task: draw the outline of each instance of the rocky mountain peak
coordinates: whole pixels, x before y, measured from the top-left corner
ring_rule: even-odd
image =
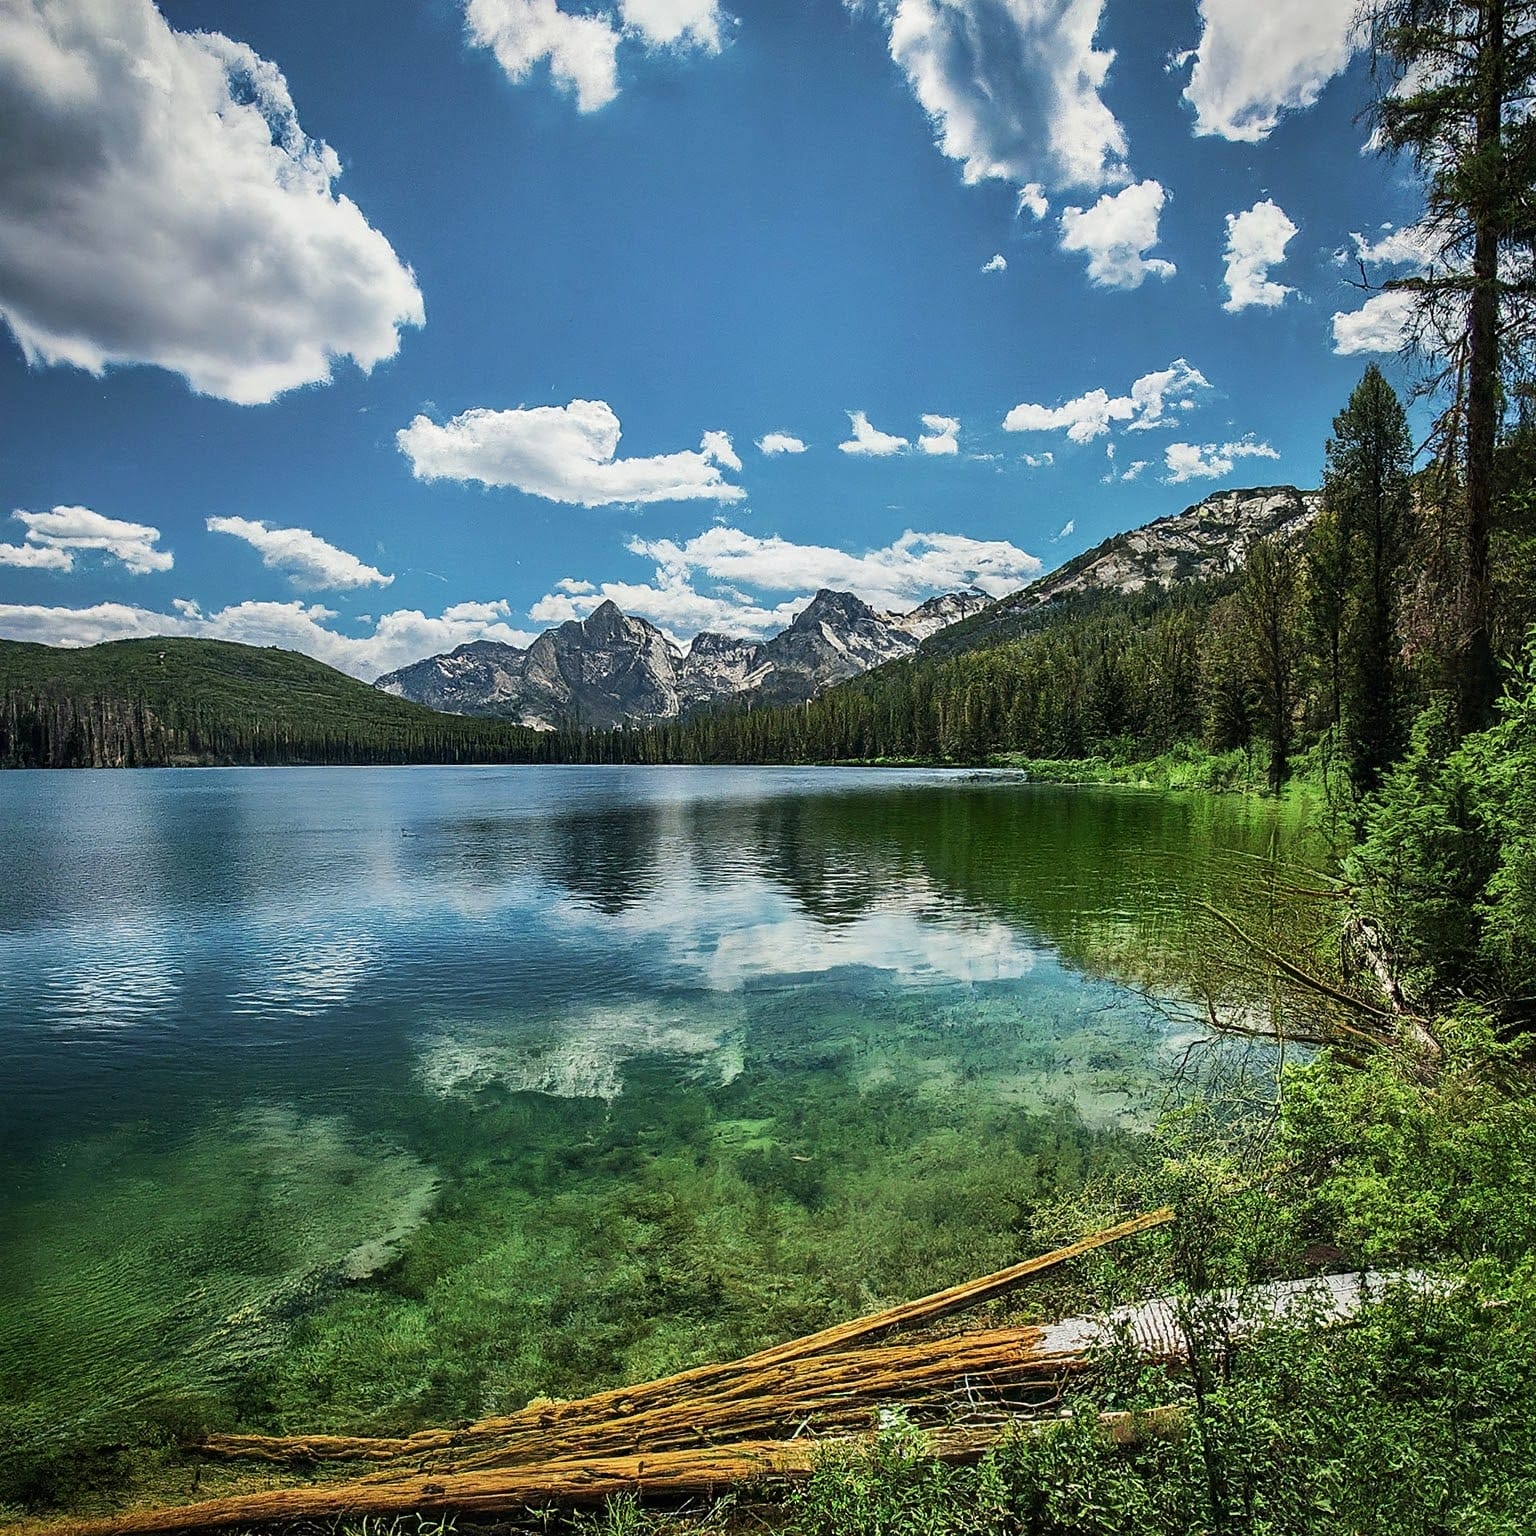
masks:
[[[625,614],[612,599],[604,599],[585,620],[569,622],[588,639],[607,642],[630,633],[634,625],[640,625],[646,630],[651,630],[653,626]]]
[[[1254,542],[1273,534],[1300,534],[1316,516],[1321,492],[1301,490],[1293,486],[1271,486],[1219,491],[1179,512],[1107,540],[1044,577],[1007,602],[1016,610],[1092,591],[1136,592],[1151,586],[1166,589],[1182,581],[1209,578],[1239,570]]]
[[[759,643],[719,632],[706,630],[698,633],[690,644],[687,655],[695,657],[714,655],[733,654],[744,649],[756,649]]]
[[[938,595],[904,614],[889,616],[918,643],[940,630],[982,611],[994,602],[990,596],[976,588],[968,588],[960,591]]]
[[[824,588],[817,591],[809,603],[792,621],[791,629],[813,629],[825,623],[848,626],[875,621],[879,618],[874,609],[853,594]]]
[[[1287,537],[1307,527],[1317,510],[1320,494],[1280,485],[1218,492],[1173,515],[1111,538],[1010,597],[996,602],[975,588],[939,595],[905,613],[880,613],[854,594],[821,588],[784,631],[763,642],[703,630],[684,652],[654,626],[605,600],[585,619],[568,621],[538,637],[527,650],[488,641],[476,641],[381,677],[377,687],[446,711],[504,716],[541,729],[572,723],[601,728],[659,722],[738,698],[798,703],[837,683],[904,656],[959,622],[981,614],[977,624],[935,644],[970,643],[1001,626],[1016,626],[1046,603],[1092,592],[1130,593],[1238,570],[1255,540],[1277,532]]]
[[[748,695],[770,701],[799,701],[874,666],[911,653],[923,635],[970,612],[986,599],[975,593],[949,594],[907,614],[882,614],[852,594],[822,588],[782,633],[764,642],[703,630],[683,652],[651,624],[604,600],[583,620],[570,620],[540,635],[526,651],[480,641],[380,678],[378,687],[449,711],[502,715],[536,727],[554,728],[571,721],[601,728],[626,723],[652,723]]]

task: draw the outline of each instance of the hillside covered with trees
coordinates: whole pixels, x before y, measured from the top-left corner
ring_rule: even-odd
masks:
[[[118,641],[74,650],[0,640],[0,767],[122,767],[200,764],[477,762],[519,760],[547,749],[538,733],[492,721],[451,716],[391,697],[307,657],[292,652],[208,640],[160,638]]]

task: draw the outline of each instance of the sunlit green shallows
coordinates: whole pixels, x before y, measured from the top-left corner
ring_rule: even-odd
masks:
[[[1197,1029],[1167,1005],[1189,992],[1201,904],[1293,857],[1289,821],[1236,803],[1035,787],[1011,779],[904,773],[545,769],[8,775],[0,798],[14,860],[0,899],[0,1147],[0,1295],[0,1498],[30,1503],[123,1471],[78,1453],[211,1427],[393,1430],[459,1419],[718,1357],[1011,1261],[1027,1239],[1032,1206],[1133,1147]]]

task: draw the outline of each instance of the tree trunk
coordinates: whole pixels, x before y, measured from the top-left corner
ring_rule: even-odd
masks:
[[[1491,720],[1498,687],[1491,628],[1490,528],[1494,487],[1494,464],[1500,417],[1499,276],[1499,209],[1502,187],[1484,188],[1474,207],[1473,281],[1468,314],[1468,387],[1466,425],[1466,514],[1461,581],[1460,723],[1464,731],[1479,730]],[[1480,78],[1476,129],[1477,159],[1486,167],[1498,163],[1505,87],[1505,0],[1483,0]]]

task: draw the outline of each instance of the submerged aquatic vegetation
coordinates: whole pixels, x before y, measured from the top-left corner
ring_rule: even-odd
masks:
[[[75,1145],[55,1166],[22,1181],[0,1265],[0,1497],[47,1496],[82,1482],[82,1454],[104,1444],[152,1440],[232,1411],[230,1394],[254,1364],[285,1346],[292,1317],[333,1289],[362,1280],[391,1261],[401,1242],[424,1220],[438,1190],[435,1172],[408,1154],[358,1137],[338,1122],[271,1107],[183,1134],[140,1127]]]
[[[835,791],[745,776],[583,783],[574,815],[566,782],[530,806],[524,781],[434,774],[360,777],[340,804],[291,804],[277,780],[130,780],[125,791],[167,836],[148,865],[111,816],[97,818],[155,933],[153,1004],[86,1023],[82,1000],[132,991],[119,908],[92,879],[37,878],[19,890],[18,949],[37,964],[0,973],[0,1003],[23,1048],[6,1094],[42,1094],[52,1116],[0,1122],[25,1177],[0,1195],[14,1211],[0,1268],[18,1303],[0,1323],[0,1500],[98,1508],[191,1473],[176,1443],[202,1430],[396,1432],[500,1411],[721,1358],[1005,1265],[1061,1235],[1040,1213],[1097,1171],[1136,1160],[1187,1035],[1127,981],[1164,993],[1196,938],[1192,899],[1282,856],[1286,839],[1232,811],[1058,791],[838,778]],[[69,910],[68,926],[49,926],[42,903]],[[208,836],[228,851],[210,874]]]
[[[102,1442],[161,1443],[204,1428],[384,1432],[477,1416],[723,1357],[1009,1262],[1029,1247],[1032,1208],[1133,1152],[1139,1132],[1087,1126],[1069,1105],[1026,1113],[999,1103],[982,1080],[860,1087],[852,1036],[830,1055],[762,1032],[773,1061],[726,1081],[691,1076],[668,1058],[631,1061],[618,1097],[566,1099],[490,1083],[460,1098],[426,1095],[379,1118],[373,1147],[349,1146],[334,1125],[274,1113],[154,1151],[154,1174],[136,1177],[124,1144],[96,1146],[98,1197],[74,1211],[74,1243],[45,1273],[72,1273],[72,1289],[25,1292],[7,1320],[9,1359],[33,1362],[30,1381],[8,1373],[6,1495],[44,1504],[90,1491],[78,1455]],[[434,1165],[385,1148],[410,1141],[433,1150]],[[132,1475],[115,1457],[100,1474],[107,1484]],[[128,1313],[119,1288],[131,1277],[138,1290]]]

